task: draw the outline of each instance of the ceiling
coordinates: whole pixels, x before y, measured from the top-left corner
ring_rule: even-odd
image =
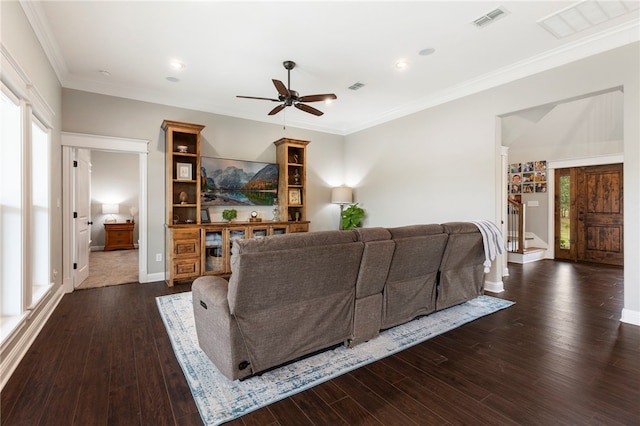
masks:
[[[63,87],[268,122],[344,135],[463,96],[640,39],[637,0],[614,2],[631,11],[559,39],[536,22],[576,3],[561,1],[414,1],[410,2],[350,1],[247,2],[239,1],[99,1],[20,1],[63,86]],[[235,95],[277,97],[271,78],[288,83],[282,61],[294,60],[298,65],[291,73],[291,88],[302,94],[335,93],[338,99],[328,106],[320,102],[310,104],[326,113],[320,118],[290,107],[274,116],[266,115],[276,104],[267,101],[240,99]],[[500,6],[507,13],[479,28],[472,22]],[[185,64],[183,70],[170,67],[172,59]],[[400,71],[395,64],[402,59],[409,65]],[[436,49],[432,55],[418,53],[427,48]],[[365,84],[358,90],[348,89],[355,83]]]

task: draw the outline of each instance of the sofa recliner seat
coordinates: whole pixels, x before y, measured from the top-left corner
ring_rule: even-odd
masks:
[[[198,277],[191,286],[197,335],[201,348],[225,376],[233,380],[249,376],[317,351],[348,341],[352,337],[355,297],[355,286],[364,244],[357,241],[354,232],[327,231],[323,232],[302,233],[234,241],[231,259],[231,275],[228,282],[217,275]]]

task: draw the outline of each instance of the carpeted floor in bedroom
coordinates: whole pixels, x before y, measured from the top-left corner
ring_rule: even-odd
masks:
[[[138,261],[139,251],[137,249],[133,250],[97,251],[91,251],[89,255],[89,277],[79,285],[77,289],[97,288],[128,283],[138,282]]]

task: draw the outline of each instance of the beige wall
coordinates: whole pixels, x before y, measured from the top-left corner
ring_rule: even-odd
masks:
[[[412,223],[437,222],[482,218],[496,220],[495,205],[500,194],[496,194],[500,147],[499,117],[509,113],[619,87],[624,89],[624,136],[625,202],[625,316],[636,323],[640,323],[640,239],[640,144],[639,117],[640,43],[632,44],[544,72],[362,131],[349,135],[345,139],[345,167],[348,183],[356,186],[356,199],[368,210],[365,226],[394,226]]]

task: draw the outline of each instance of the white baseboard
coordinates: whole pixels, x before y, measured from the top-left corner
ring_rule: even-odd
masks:
[[[488,281],[485,280],[484,285],[484,290],[489,292],[496,293],[500,293],[504,292],[504,285],[503,281],[496,282]]]
[[[150,282],[165,281],[165,273],[163,272],[159,272],[159,273],[146,274],[146,280],[143,282]]]
[[[622,311],[621,320],[619,321],[626,323],[638,326],[640,326],[640,311],[635,311],[628,309],[624,308]]]
[[[0,349],[0,370],[2,374],[0,378],[0,390],[3,388],[25,355],[59,303],[65,293],[63,286],[59,286],[56,290],[42,306],[32,315],[27,316],[20,329],[12,338],[7,340]]]

